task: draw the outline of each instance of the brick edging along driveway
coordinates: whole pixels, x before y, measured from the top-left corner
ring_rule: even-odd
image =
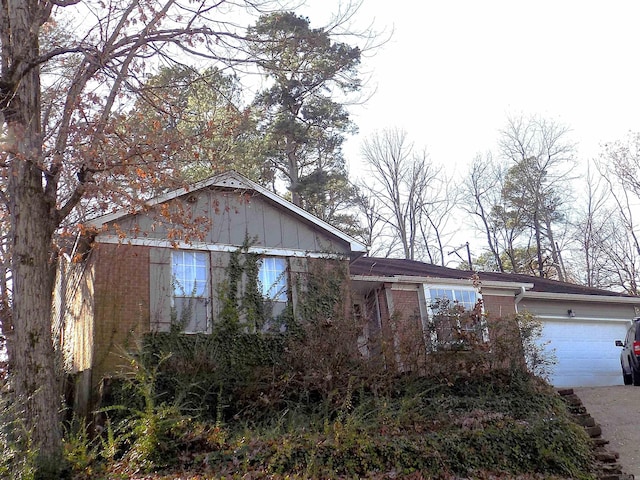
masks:
[[[569,409],[573,413],[577,423],[583,425],[594,441],[595,455],[601,466],[601,479],[614,480],[629,480],[635,477],[640,478],[640,454],[637,449],[640,444],[640,429],[635,423],[640,405],[640,388],[617,386],[610,387],[585,387],[559,390]]]

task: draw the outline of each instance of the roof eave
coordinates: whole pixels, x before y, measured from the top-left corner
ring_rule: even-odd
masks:
[[[352,281],[360,281],[378,283],[412,283],[442,285],[465,285],[463,286],[473,285],[474,279],[461,279],[441,277],[425,276],[416,276],[400,275],[390,276],[368,275],[351,275]],[[478,286],[483,287],[507,290],[518,292],[532,288],[534,283],[523,283],[496,281],[480,281]]]
[[[520,294],[521,299],[538,299],[542,300],[577,301],[587,302],[610,303],[619,304],[640,305],[640,297],[635,297],[611,295],[583,294],[545,292],[525,291]]]

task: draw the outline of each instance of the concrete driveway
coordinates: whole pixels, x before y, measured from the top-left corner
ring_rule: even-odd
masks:
[[[626,386],[613,386],[611,387],[586,387],[574,388],[575,394],[579,397],[589,413],[602,428],[602,438],[609,441],[608,450],[620,453],[619,463],[625,473],[632,474],[640,480],[640,387]]]

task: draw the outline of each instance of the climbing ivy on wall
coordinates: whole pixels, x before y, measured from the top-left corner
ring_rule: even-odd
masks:
[[[229,264],[226,270],[226,280],[219,285],[218,298],[222,305],[220,317],[217,322],[214,322],[214,329],[228,329],[235,330],[240,328],[248,332],[258,332],[263,330],[268,322],[272,322],[273,309],[270,300],[263,297],[259,276],[261,255],[249,251],[252,241],[247,237],[242,246],[230,254]]]
[[[303,288],[305,292],[298,307],[301,317],[304,321],[316,324],[320,322],[332,322],[337,316],[342,314],[345,307],[345,280],[347,276],[346,266],[337,261],[324,260],[309,261],[309,272],[304,280],[306,284]]]
[[[345,357],[343,348],[336,342],[337,336],[345,335],[344,320],[345,305],[349,303],[345,296],[346,266],[341,261],[325,259],[307,260],[308,272],[296,276],[296,288],[299,293],[296,317],[290,301],[284,312],[276,319],[271,318],[273,309],[268,299],[264,299],[259,279],[260,255],[250,252],[251,241],[247,239],[239,249],[231,253],[224,280],[219,284],[218,297],[221,307],[210,334],[182,334],[179,328],[172,328],[170,332],[155,332],[145,335],[139,359],[148,367],[158,367],[158,390],[168,398],[179,398],[189,406],[209,416],[236,415],[258,390],[269,391],[280,389],[293,378],[327,378],[326,373],[300,374],[293,372],[311,368],[318,370],[337,367],[329,362],[320,362],[320,357],[329,356],[340,361]],[[356,348],[357,334],[348,338],[349,348]],[[324,388],[314,384],[311,389]],[[320,350],[314,344],[321,344]]]

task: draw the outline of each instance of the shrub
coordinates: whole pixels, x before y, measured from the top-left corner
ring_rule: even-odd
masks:
[[[3,380],[0,395],[0,453],[0,478],[13,478],[17,480],[28,480],[35,479],[37,471],[36,465],[38,453],[31,441],[31,434],[24,424],[20,410],[20,402],[13,393],[9,391]]]
[[[102,458],[117,465],[115,472],[126,474],[180,465],[234,478],[247,474],[250,478],[333,478],[425,476],[429,478],[511,476],[523,474],[589,477],[590,448],[584,434],[569,421],[552,389],[528,372],[521,352],[537,345],[535,318],[524,315],[491,321],[490,342],[485,342],[486,320],[479,303],[473,311],[439,309],[445,321],[453,314],[464,328],[452,332],[446,348],[428,351],[419,317],[392,321],[401,345],[386,345],[379,337],[381,354],[374,361],[366,360],[357,348],[361,326],[354,322],[343,294],[346,271],[340,262],[309,262],[307,272],[297,274],[298,292],[303,292],[294,312],[291,305],[278,321],[287,328],[280,333],[264,332],[264,310],[257,305],[256,284],[242,279],[245,274],[256,275],[254,256],[242,261],[239,256],[231,262],[230,278],[221,294],[225,306],[211,334],[184,335],[177,330],[146,335],[137,354],[130,359],[132,375],[112,383],[111,405],[102,410],[110,416],[102,438]],[[77,466],[95,462],[80,430],[74,456]],[[538,356],[534,365],[544,365]]]

